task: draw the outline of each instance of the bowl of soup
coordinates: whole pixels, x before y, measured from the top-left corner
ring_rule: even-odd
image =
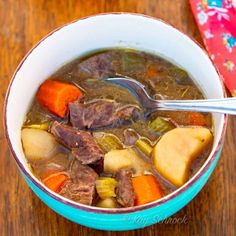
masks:
[[[78,20],[57,29],[43,39],[27,54],[18,67],[10,83],[5,102],[4,116],[6,136],[15,161],[21,173],[30,187],[43,202],[59,214],[72,221],[93,228],[107,230],[128,230],[142,228],[161,221],[177,212],[192,200],[205,184],[217,163],[222,149],[227,119],[226,115],[207,113],[158,110],[146,115],[145,105],[141,103],[131,90],[109,83],[106,79],[112,77],[129,77],[142,83],[150,96],[155,99],[177,100],[192,99],[224,98],[224,90],[221,79],[205,51],[191,39],[173,27],[157,19],[142,15],[125,13],[112,13],[92,16]]]

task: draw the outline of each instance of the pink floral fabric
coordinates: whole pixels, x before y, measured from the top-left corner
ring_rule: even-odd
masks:
[[[224,79],[225,84],[233,96],[236,96],[236,0],[189,0],[196,20],[203,39],[204,43],[209,54]]]

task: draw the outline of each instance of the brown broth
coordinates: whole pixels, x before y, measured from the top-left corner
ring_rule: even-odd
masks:
[[[204,96],[200,89],[196,86],[191,78],[182,70],[173,64],[158,56],[144,52],[141,52],[129,49],[110,49],[97,52],[75,60],[64,66],[50,77],[77,85],[85,92],[84,101],[90,101],[94,99],[111,99],[123,104],[139,104],[135,96],[129,91],[123,88],[105,82],[101,79],[119,75],[126,76],[133,78],[144,84],[148,93],[154,98],[159,99],[167,99],[171,100],[176,99],[182,100],[191,99],[202,99]],[[157,111],[151,115],[148,119],[141,119],[129,125],[120,128],[106,129],[101,131],[116,135],[124,143],[124,131],[129,128],[134,130],[141,136],[147,137],[154,146],[161,134],[153,134],[147,129],[147,125],[157,116],[169,118],[178,126],[192,126],[191,122],[187,117],[188,112],[172,111]],[[44,109],[34,100],[26,116],[25,125],[34,124],[52,121],[59,118],[52,115]],[[210,150],[209,148],[204,154],[195,161],[192,166],[190,172],[190,177],[199,169],[206,159]],[[174,188],[162,178],[157,176],[161,183],[162,188],[165,194],[170,193]],[[31,163],[35,173],[40,172],[42,168],[47,168],[49,160],[47,162],[38,164]],[[204,113],[207,128],[212,129],[212,117],[210,113]],[[68,150],[60,151],[69,158]],[[63,121],[67,121],[66,117]]]

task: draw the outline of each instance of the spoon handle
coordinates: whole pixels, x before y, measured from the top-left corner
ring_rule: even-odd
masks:
[[[154,110],[158,109],[159,110],[175,110],[190,111],[211,112],[222,113],[236,115],[236,98],[225,98],[223,99],[216,99],[196,100],[172,100],[174,101],[168,100],[163,100],[155,101],[155,104],[151,105]]]

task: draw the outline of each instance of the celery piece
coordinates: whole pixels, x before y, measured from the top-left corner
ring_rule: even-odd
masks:
[[[123,146],[119,138],[112,134],[108,134],[104,133],[102,135],[98,134],[95,133],[94,135],[99,145],[103,150],[103,151],[107,153],[108,152],[112,150],[119,150],[123,148]]]
[[[49,123],[40,123],[42,124],[37,124],[23,125],[23,128],[32,128],[37,129],[44,130],[48,131],[49,127]]]
[[[138,149],[146,155],[150,157],[153,149],[149,143],[143,138],[141,138],[137,140],[135,144]]]
[[[174,128],[175,128],[175,126],[171,121],[161,117],[157,117],[157,118],[152,121],[152,122],[148,124],[148,129],[153,132],[159,133],[163,133],[168,131]]]
[[[106,177],[100,177],[100,178],[96,180],[96,189],[98,194],[101,199],[104,199],[110,197],[114,197],[116,196],[115,191],[116,185],[117,187],[117,182],[114,178]]]

